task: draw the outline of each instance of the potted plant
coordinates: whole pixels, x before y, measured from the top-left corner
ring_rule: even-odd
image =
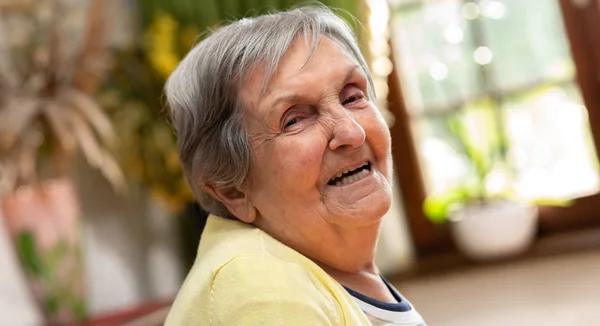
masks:
[[[536,204],[543,201],[526,201],[516,198],[510,182],[512,173],[505,163],[502,153],[503,144],[502,135],[493,124],[493,118],[486,114],[484,109],[475,109],[480,111],[470,112],[471,116],[463,115],[454,116],[446,119],[445,127],[450,137],[449,141],[468,163],[473,173],[471,178],[466,178],[458,185],[444,192],[428,196],[424,203],[424,211],[427,217],[435,223],[449,222],[451,235],[458,249],[468,258],[481,261],[497,259],[517,255],[529,248],[536,234],[538,213]],[[543,200],[544,204],[564,205],[564,202],[553,200]]]
[[[0,6],[3,15],[0,21],[0,33],[2,40],[0,51],[0,196],[3,220],[34,298],[48,325],[68,325],[81,323],[86,316],[83,270],[81,258],[81,239],[79,229],[81,215],[73,181],[74,160],[77,152],[81,152],[90,164],[100,170],[117,189],[123,186],[123,175],[108,151],[115,138],[109,119],[91,97],[98,85],[105,56],[103,49],[103,0],[90,0],[88,9],[60,0],[22,1],[4,1]],[[85,31],[81,42],[73,42],[78,39],[75,34],[80,28]],[[85,22],[82,26],[77,26],[76,21]]]

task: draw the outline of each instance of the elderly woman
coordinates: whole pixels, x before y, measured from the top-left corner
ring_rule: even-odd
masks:
[[[180,64],[166,85],[166,93],[178,139],[180,158],[186,178],[200,204],[210,213],[198,250],[197,258],[170,311],[166,325],[426,325],[413,306],[381,277],[374,262],[374,253],[382,218],[391,205],[392,162],[389,131],[374,102],[373,86],[365,60],[360,53],[350,28],[326,8],[303,8],[239,21],[218,29],[196,46]]]

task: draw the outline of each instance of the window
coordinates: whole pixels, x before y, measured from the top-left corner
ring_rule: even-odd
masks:
[[[397,76],[401,83],[403,104],[418,160],[426,194],[442,193],[473,177],[477,171],[469,162],[449,123],[458,119],[465,125],[471,138],[486,154],[486,159],[493,165],[492,172],[485,182],[489,192],[508,188],[522,199],[571,199],[593,195],[600,189],[599,167],[586,107],[576,76],[576,69],[558,0],[390,0],[391,14],[391,36]]]

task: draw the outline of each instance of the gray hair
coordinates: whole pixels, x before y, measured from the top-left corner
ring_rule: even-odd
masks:
[[[214,31],[191,50],[168,79],[165,88],[172,123],[176,131],[178,148],[184,175],[200,205],[208,212],[225,217],[234,218],[224,205],[201,189],[203,185],[210,185],[216,188],[229,189],[241,186],[249,177],[252,154],[252,148],[243,117],[243,104],[238,95],[241,82],[256,67],[264,68],[263,93],[280,60],[298,35],[305,35],[307,40],[312,40],[312,48],[307,63],[316,47],[320,35],[327,37],[342,47],[358,62],[369,81],[369,94],[374,99],[373,85],[367,65],[359,49],[351,28],[330,10],[323,6],[300,8],[237,21]]]

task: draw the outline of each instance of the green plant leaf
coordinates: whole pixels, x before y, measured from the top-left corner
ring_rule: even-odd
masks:
[[[548,198],[539,198],[537,199],[532,200],[532,203],[542,206],[549,206],[564,207],[568,207],[572,205],[574,201],[566,199]]]
[[[448,212],[448,207],[447,203],[444,198],[438,197],[429,197],[424,201],[423,208],[425,214],[432,222],[437,223],[443,223],[446,219]]]
[[[457,187],[457,188],[439,195],[433,195],[426,198],[423,205],[423,211],[430,221],[437,224],[446,222],[453,208],[469,201],[469,199],[473,197],[472,191],[465,187]]]
[[[47,312],[51,314],[58,312],[60,305],[60,303],[58,299],[54,296],[49,295],[45,298],[44,303],[44,305]]]
[[[49,251],[46,257],[47,267],[50,273],[54,273],[58,268],[61,261],[69,251],[69,244],[65,240],[61,240],[54,245]]]
[[[484,149],[479,147],[475,142],[470,134],[468,129],[463,120],[464,117],[459,115],[449,117],[446,122],[448,129],[462,151],[466,155],[473,167],[476,178],[476,184],[474,184],[474,191],[473,196],[479,198],[486,198],[485,183],[486,178],[492,169],[492,165]]]
[[[72,311],[75,316],[80,320],[85,320],[87,316],[87,309],[85,303],[82,299],[77,299],[72,305]]]
[[[42,276],[44,273],[43,263],[37,251],[36,241],[35,236],[31,232],[26,230],[19,233],[16,240],[17,242],[16,246],[19,258],[24,269],[27,274],[38,277]]]

